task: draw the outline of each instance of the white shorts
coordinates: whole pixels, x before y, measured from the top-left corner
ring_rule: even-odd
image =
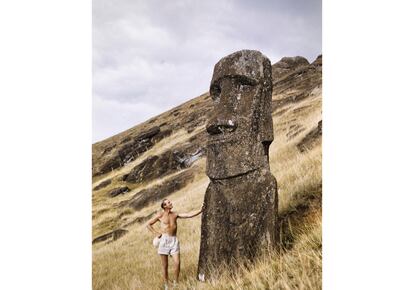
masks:
[[[180,249],[179,244],[178,238],[175,236],[170,236],[165,234],[164,233],[160,239],[160,243],[158,249],[158,254],[163,255],[172,255],[178,253]]]

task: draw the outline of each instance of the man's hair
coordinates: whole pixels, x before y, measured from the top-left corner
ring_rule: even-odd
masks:
[[[165,198],[166,199],[163,199],[161,204],[161,208],[164,209],[164,205],[165,207],[164,202],[167,200],[169,200]]]

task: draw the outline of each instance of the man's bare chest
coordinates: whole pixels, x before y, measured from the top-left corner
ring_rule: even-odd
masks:
[[[176,225],[176,219],[177,219],[176,215],[170,214],[167,216],[163,216],[160,218],[161,226],[168,227]]]

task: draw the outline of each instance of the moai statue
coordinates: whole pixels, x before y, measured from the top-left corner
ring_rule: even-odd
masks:
[[[207,172],[210,182],[205,195],[201,229],[201,241],[198,268],[198,279],[203,281],[211,277],[211,269],[224,264],[231,265],[240,260],[253,260],[261,251],[275,246],[277,237],[277,211],[278,203],[276,178],[270,173],[269,160],[269,147],[273,139],[273,125],[271,112],[272,78],[272,70],[270,60],[257,50],[241,50],[221,59],[215,66],[210,88],[210,94],[215,103],[213,114],[206,127],[209,137],[207,144]]]

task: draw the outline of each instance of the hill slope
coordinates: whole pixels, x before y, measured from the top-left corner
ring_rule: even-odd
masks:
[[[205,123],[213,105],[208,92],[181,105],[132,128],[103,141],[93,144],[93,190],[92,194],[93,242],[93,289],[153,289],[161,284],[161,269],[156,252],[151,245],[152,237],[143,225],[159,208],[160,199],[168,196],[173,202],[176,210],[182,212],[196,209],[201,205],[208,182],[205,172],[205,156],[204,147],[207,137]],[[195,279],[200,237],[200,217],[179,222],[179,235],[182,242],[182,289],[192,288],[203,289],[248,289],[256,285],[260,288],[281,289],[321,288],[321,147],[322,125],[321,117],[322,95],[322,55],[311,64],[303,57],[284,58],[272,66],[273,72],[273,86],[272,105],[275,140],[270,147],[270,167],[279,184],[280,241],[281,253],[266,253],[251,269],[244,269],[238,277],[226,276],[212,284],[199,284]]]

